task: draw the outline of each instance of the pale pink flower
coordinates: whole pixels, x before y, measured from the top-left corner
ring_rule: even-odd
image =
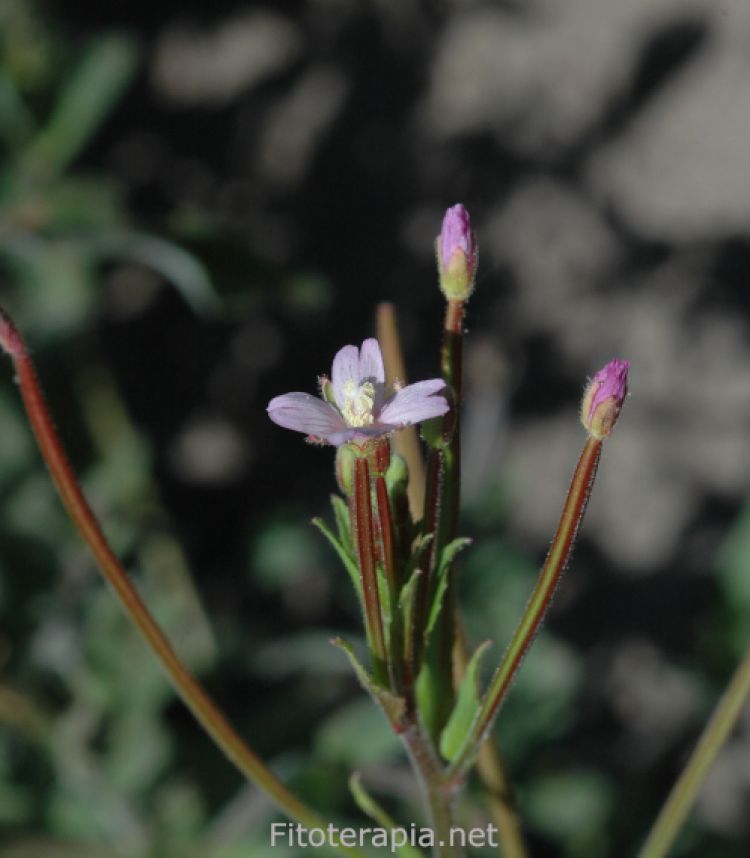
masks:
[[[270,418],[280,426],[304,433],[312,440],[339,446],[350,441],[361,445],[372,438],[387,435],[403,427],[445,414],[450,409],[447,400],[438,393],[446,387],[442,379],[427,380],[406,386],[386,397],[384,364],[377,339],[371,338],[364,341],[360,349],[353,345],[344,346],[334,357],[330,381],[324,377],[320,380],[323,398],[300,392],[289,393],[272,398],[267,409]]]

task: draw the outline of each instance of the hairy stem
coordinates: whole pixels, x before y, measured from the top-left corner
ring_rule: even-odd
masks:
[[[352,505],[352,530],[355,537],[361,577],[367,638],[371,652],[373,673],[377,681],[384,686],[388,684],[387,655],[376,567],[369,464],[366,458],[356,458],[355,463],[355,473],[354,488],[351,499]]]
[[[446,782],[443,776],[443,770],[431,743],[416,725],[410,725],[401,735],[424,799],[428,818],[434,837],[433,858],[462,858],[464,852],[460,845],[452,843],[454,791]]]
[[[501,663],[492,678],[482,706],[462,747],[449,770],[449,777],[461,778],[475,758],[481,743],[488,734],[516,673],[542,622],[569,557],[590,496],[601,453],[601,441],[590,437],[584,447],[570,485],[559,524],[536,585]]]
[[[176,691],[208,734],[240,772],[260,788],[290,817],[309,827],[325,827],[326,823],[286,787],[245,742],[200,684],[181,661],[137,592],[106,539],[94,514],[79,487],[73,470],[58,436],[51,418],[30,357],[20,334],[4,311],[0,310],[0,345],[13,359],[26,411],[40,450],[69,516],[92,552],[102,574],[115,593],[129,618],[142,634],[153,653],[164,669]],[[360,850],[341,847],[349,855],[365,858]]]

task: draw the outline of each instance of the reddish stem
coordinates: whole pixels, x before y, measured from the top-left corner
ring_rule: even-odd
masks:
[[[488,734],[516,673],[542,622],[567,563],[588,502],[600,459],[602,441],[589,437],[582,452],[568,491],[560,521],[550,548],[527,606],[500,665],[493,676],[481,710],[461,750],[449,769],[449,778],[460,778],[473,760],[481,743]]]
[[[0,309],[0,346],[13,358],[22,396],[32,429],[51,476],[70,517],[92,552],[103,575],[116,594],[130,619],[139,630],[162,665],[179,695],[217,745],[243,774],[259,786],[290,816],[309,826],[325,825],[322,820],[286,788],[249,747],[175,653],[164,634],[143,602],[109,545],[88,503],[79,488],[76,477],[56,432],[37,379],[34,367],[21,335],[5,312]],[[354,854],[357,850],[344,850]]]
[[[382,620],[382,613],[377,578],[373,532],[369,466],[366,458],[358,457],[355,461],[355,472],[354,491],[352,496],[353,514],[353,524],[356,537],[362,587],[367,635],[371,650],[373,662],[373,673],[378,681],[385,684],[387,655]]]

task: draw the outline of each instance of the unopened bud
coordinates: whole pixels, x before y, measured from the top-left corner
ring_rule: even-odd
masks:
[[[613,429],[628,391],[627,382],[630,363],[626,360],[613,359],[598,372],[589,382],[585,390],[581,410],[581,420],[585,428],[595,439],[600,440],[609,436]]]
[[[462,204],[458,204],[446,210],[440,234],[437,240],[437,253],[440,287],[448,300],[461,301],[467,300],[473,291],[477,260],[476,240],[472,231],[468,212]]]

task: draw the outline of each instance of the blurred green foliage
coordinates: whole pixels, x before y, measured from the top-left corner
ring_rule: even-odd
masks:
[[[90,313],[96,293],[98,267],[103,261],[123,258],[151,267],[170,281],[197,310],[216,309],[216,300],[204,266],[172,242],[132,229],[118,186],[104,174],[85,174],[73,168],[79,155],[86,149],[131,82],[138,67],[139,51],[135,41],[122,35],[101,35],[87,40],[78,50],[53,31],[35,4],[17,0],[5,0],[0,8],[0,139],[4,147],[0,176],[0,261],[14,285],[13,305],[19,322],[40,341],[52,335],[63,337],[78,329]]]

